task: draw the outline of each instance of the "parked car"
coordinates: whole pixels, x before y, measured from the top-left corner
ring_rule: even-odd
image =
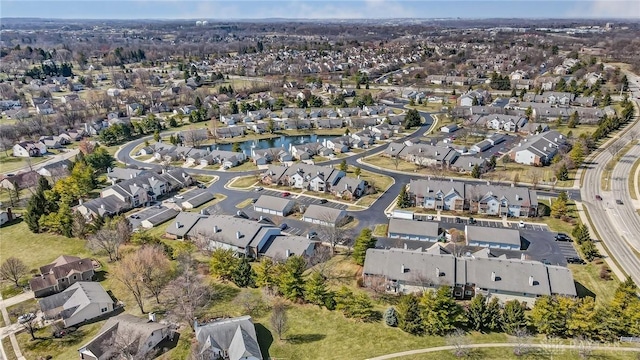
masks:
[[[320,204],[324,204],[328,202],[328,200],[326,199],[321,199],[320,202]]]
[[[619,199],[617,199],[616,202],[616,204],[621,205],[623,205],[623,201]]]
[[[462,219],[458,217],[455,218],[455,223],[462,223]]]
[[[280,224],[280,229],[283,230],[287,229],[288,227],[289,226],[285,223],[281,223],[283,224]]]
[[[23,324],[35,318],[35,314],[33,313],[26,313],[18,317],[18,322],[21,324]]]
[[[206,188],[206,185],[202,183],[198,183],[196,186],[199,188],[204,189]]]
[[[259,186],[257,187],[255,187],[254,190],[256,192],[262,191],[263,189],[263,187]]]
[[[175,195],[174,198],[177,199],[184,199],[184,196],[180,195]]]
[[[287,197],[291,195],[290,192],[284,192],[280,195],[283,197]]]
[[[546,259],[542,259],[541,262],[546,265],[551,265],[551,262],[550,261]]]
[[[478,222],[472,217],[470,217],[468,221],[469,221],[469,224],[475,224]]]
[[[427,220],[433,220],[434,218],[434,216],[432,215],[427,215]]]
[[[315,239],[319,236],[318,235],[316,231],[312,231],[308,233],[308,238],[311,239]]]
[[[602,197],[599,195],[595,195],[596,200],[602,201]]]
[[[562,241],[571,242],[572,240],[569,236],[563,233],[558,233],[555,237],[555,241]]]
[[[140,216],[136,214],[134,214],[130,216],[130,218],[135,219],[140,219]]]
[[[582,259],[578,257],[567,257],[566,259],[568,263],[575,264],[586,264],[586,262]]]
[[[251,203],[256,203],[258,199],[257,198],[253,198],[251,201]]]
[[[519,227],[521,228],[525,228],[525,224],[524,221],[521,220],[519,223]]]

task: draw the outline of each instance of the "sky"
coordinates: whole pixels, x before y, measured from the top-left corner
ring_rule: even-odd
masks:
[[[73,1],[61,0],[0,0],[0,17],[28,17],[74,19],[212,19],[216,20],[280,18],[299,19],[368,19],[403,18],[627,18],[640,19],[640,0],[558,0],[554,1],[506,0],[346,0],[339,1],[331,0],[262,0],[202,0],[198,1],[160,0],[80,0]]]

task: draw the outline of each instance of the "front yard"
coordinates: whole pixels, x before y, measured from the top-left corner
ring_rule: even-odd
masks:
[[[242,189],[246,189],[251,187],[259,181],[257,177],[253,175],[237,177],[235,179],[230,182],[228,186],[233,188]]]

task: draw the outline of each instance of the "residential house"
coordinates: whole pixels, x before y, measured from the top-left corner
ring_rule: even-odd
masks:
[[[566,149],[568,145],[565,137],[556,131],[547,131],[527,137],[514,148],[509,153],[510,158],[515,162],[520,164],[540,166],[550,164],[554,156],[562,149]]]
[[[366,183],[358,177],[359,178],[354,178],[345,176],[340,178],[336,185],[332,187],[331,192],[337,197],[344,199],[352,200],[360,197],[364,195],[366,187]]]
[[[38,114],[43,115],[47,115],[55,113],[55,111],[52,104],[49,100],[45,101],[45,102],[35,105],[37,115]]]
[[[300,160],[308,160],[317,155],[322,156],[328,156],[334,154],[333,150],[326,147],[319,142],[312,142],[299,145],[294,145],[290,144],[290,149],[291,154],[295,159]]]
[[[181,213],[167,229],[167,234],[172,237],[185,239],[206,241],[208,248],[212,250],[217,248],[230,249],[236,253],[256,258],[269,238],[273,236],[280,235],[280,229],[269,221],[255,221],[239,217],[224,215],[214,215],[208,216],[204,215],[197,217],[193,216],[185,217]],[[185,232],[181,229],[189,227],[191,228]],[[189,222],[184,223],[185,219]]]
[[[196,223],[202,218],[207,216],[202,214],[197,213],[185,212],[180,212],[176,217],[174,221],[171,225],[167,227],[165,234],[166,238],[181,240],[188,239],[188,234]]]
[[[548,265],[539,262],[519,259],[508,259],[504,257],[487,257],[485,251],[461,257],[439,251],[438,243],[426,251],[397,249],[368,249],[363,270],[363,285],[396,293],[406,293],[421,292],[445,285],[453,287],[453,297],[457,299],[470,299],[477,294],[498,298],[503,303],[510,300],[524,301],[527,307],[532,307],[538,297],[554,295],[575,297],[577,293],[571,271],[565,267]]]
[[[283,163],[293,161],[293,156],[286,150],[282,147],[277,147],[273,148],[259,149],[253,148],[251,151],[253,163],[257,165],[265,165],[270,163],[276,161]]]
[[[36,186],[41,175],[34,171],[27,171],[8,176],[4,176],[0,177],[0,188],[11,190],[15,190],[16,186],[20,189],[28,189]]]
[[[500,216],[525,217],[532,217],[537,215],[538,204],[536,191],[525,187],[484,184],[469,184],[458,181],[435,180],[431,179],[420,179],[410,181],[408,192],[413,204],[428,209],[453,211],[457,212],[468,211],[472,213]]]
[[[348,152],[353,147],[357,147],[358,142],[354,139],[347,135],[336,137],[337,138],[327,139],[323,140],[323,145],[337,153],[344,153]]]
[[[347,215],[345,210],[313,204],[310,204],[303,215],[302,220],[310,223],[325,226],[334,227],[338,227],[342,225],[347,219]]]
[[[108,293],[104,290],[100,284],[96,282],[77,282],[61,292],[38,300],[40,308],[44,314],[44,318],[48,320],[62,319],[65,328],[78,325],[102,316],[106,316],[113,311],[115,303]]]
[[[33,292],[35,297],[41,297],[46,296],[60,292],[79,281],[92,281],[94,274],[94,266],[92,260],[88,258],[82,258],[66,255],[61,255],[50,264],[40,267],[40,274],[30,279],[29,282],[30,287]]]
[[[204,324],[199,324],[195,319],[195,335],[198,342],[199,354],[204,358],[231,360],[262,360],[262,356],[255,329],[250,316],[240,317],[216,320],[212,322]]]
[[[92,199],[81,203],[75,207],[75,210],[79,212],[88,219],[94,219],[99,216],[101,217],[112,216],[119,214],[131,208],[129,203],[114,195],[108,195],[103,197]]]
[[[246,131],[246,126],[228,126],[230,127],[225,127],[221,128],[219,127],[214,129],[214,135],[219,138],[230,138],[237,137],[245,135]]]
[[[45,155],[47,152],[47,146],[43,143],[38,142],[38,143],[30,141],[26,141],[15,144],[13,147],[13,156],[18,157],[35,157]]]
[[[292,167],[288,167],[269,165],[268,169],[262,175],[262,182],[269,184],[275,184],[289,186],[297,188],[321,192],[327,192],[331,191],[332,187],[336,185],[340,179],[346,175],[344,172],[329,166],[323,166],[300,163]]]
[[[475,106],[479,105],[480,106],[491,103],[491,96],[489,92],[485,90],[470,90],[464,94],[459,97],[457,101],[459,106],[464,106],[468,107]]]
[[[111,195],[115,196],[127,204],[129,208],[137,207],[155,199],[156,197],[193,184],[193,179],[185,172],[181,169],[174,169],[158,174],[148,171],[138,174],[138,176],[116,183],[106,188],[101,191],[101,197],[104,198]]]
[[[502,130],[510,132],[516,132],[528,122],[526,117],[512,115],[498,114],[492,114],[490,115],[485,115],[480,117],[477,121],[478,124],[485,124],[489,128],[495,130]]]
[[[132,104],[127,104],[126,109],[127,116],[131,117],[132,116],[138,116],[143,114],[144,110],[143,106],[141,104],[135,103],[130,103]]]
[[[440,131],[443,133],[445,133],[449,134],[459,130],[459,126],[456,124],[451,124],[440,127]]]
[[[154,313],[149,313],[148,318],[141,318],[128,314],[121,314],[117,316],[109,318],[101,328],[96,336],[78,350],[81,359],[86,360],[108,360],[115,359],[119,357],[129,357],[137,359],[146,358],[150,358],[163,350],[157,347],[162,342],[174,336],[169,325],[156,322]],[[126,341],[126,354],[120,353],[124,347],[113,343],[122,340]]]
[[[437,165],[444,168],[450,167],[461,154],[453,148],[421,143],[405,146],[404,144],[392,143],[387,148],[384,153],[386,155],[392,157],[398,156],[400,158],[406,161],[414,163],[421,166],[428,166]]]
[[[68,144],[67,140],[58,136],[42,136],[39,138],[39,142],[44,144],[48,149],[58,149],[63,148],[63,145]]]
[[[206,189],[194,189],[181,194],[183,198],[180,203],[183,209],[193,209],[198,207],[214,199],[215,198],[214,194],[210,191]]]
[[[14,216],[13,216],[11,208],[7,208],[7,210],[0,211],[0,226],[2,226],[14,220]]]
[[[69,170],[71,166],[71,161],[67,159],[64,159],[59,161],[42,166],[37,172],[39,174],[46,177],[61,178],[69,174]]]

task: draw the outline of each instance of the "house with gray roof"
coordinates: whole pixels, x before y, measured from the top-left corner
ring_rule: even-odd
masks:
[[[508,259],[503,256],[499,257],[479,256],[472,254],[460,257],[441,251],[393,249],[368,249],[363,270],[363,282],[365,286],[397,293],[421,292],[430,289],[434,289],[444,285],[452,287],[454,299],[469,299],[479,293],[489,297],[496,297],[503,302],[515,299],[522,301],[532,307],[538,297],[548,295],[558,295],[575,297],[577,294],[571,271],[565,267],[548,265],[539,262],[519,259]],[[437,243],[432,247],[440,247]]]
[[[187,212],[180,212],[176,217],[172,224],[168,226],[165,233],[165,237],[169,238],[174,239],[182,240],[187,238],[189,232],[198,221],[207,216],[202,214]]]
[[[496,228],[465,225],[465,239],[468,246],[483,247],[511,250],[521,250],[521,245],[520,232],[514,229]]]
[[[310,204],[303,215],[302,220],[308,222],[325,226],[332,226],[330,227],[340,226],[346,217],[346,211],[344,210],[314,204]]]
[[[81,359],[88,360],[110,360],[122,356],[129,356],[132,358],[149,358],[163,350],[157,347],[162,341],[172,336],[172,331],[168,324],[162,324],[155,321],[155,314],[149,313],[149,319],[141,318],[128,314],[122,314],[108,319],[95,337],[78,349]],[[122,342],[122,340],[126,341],[126,354],[117,353],[123,350],[123,346],[114,346],[115,341]]]
[[[184,209],[192,209],[200,206],[214,199],[215,198],[213,193],[207,189],[200,189],[198,188],[182,193],[183,199],[181,200],[179,205]]]
[[[258,199],[253,205],[254,211],[265,213],[270,215],[285,216],[289,215],[293,209],[295,202],[287,198],[271,196],[269,195],[261,195]]]
[[[104,197],[92,199],[81,203],[74,208],[88,219],[92,218],[110,216],[116,215],[129,209],[130,209],[130,204],[122,200],[115,195],[108,195]]]
[[[259,149],[255,149],[255,148],[251,150],[251,157],[255,165],[263,165],[268,164],[275,161],[282,163],[293,161],[292,155],[283,147],[275,147],[273,148]]]
[[[405,219],[391,218],[389,221],[387,236],[390,238],[411,240],[428,241],[437,241],[442,234],[442,231],[439,227],[439,222],[423,221],[417,221]]]
[[[536,191],[525,187],[472,183],[450,180],[419,179],[410,181],[408,192],[413,204],[429,209],[438,210],[449,210],[458,212],[467,211],[473,213],[499,216],[532,217],[537,215],[538,204]]]
[[[159,206],[155,207],[150,207],[141,212],[140,212],[135,215],[142,218],[140,224],[143,228],[148,229],[152,228],[168,221],[172,219],[178,215],[179,211],[173,208],[168,208],[164,206]]]
[[[44,318],[49,320],[62,319],[65,327],[71,327],[93,319],[97,317],[104,316],[114,310],[114,301],[98,282],[77,282],[61,292],[38,300],[40,308],[44,314]]]
[[[47,177],[60,178],[68,175],[71,167],[71,161],[67,159],[64,159],[59,161],[42,166],[37,172],[39,175]]]
[[[241,317],[222,319],[216,320],[212,322],[201,324],[196,320],[194,326],[196,338],[198,342],[199,355],[206,359],[243,360],[262,360],[262,356],[258,342],[256,331],[250,316],[241,316]]]
[[[428,166],[437,165],[446,168],[450,167],[457,159],[461,154],[453,148],[427,144],[420,144],[422,143],[406,146],[399,152],[398,156],[404,160],[414,163],[421,166]],[[389,147],[393,148],[394,144],[390,144]],[[388,153],[392,153],[391,148]]]
[[[344,176],[339,179],[336,185],[331,188],[331,193],[340,198],[352,200],[360,197],[364,194],[366,186],[365,181],[361,180],[360,178],[356,178]]]
[[[547,131],[527,137],[509,152],[510,158],[515,162],[520,164],[540,166],[550,164],[554,156],[562,149],[567,149],[568,143],[565,136],[556,131]]]
[[[346,173],[330,166],[324,166],[301,163],[297,163],[290,167],[273,165],[269,165],[266,171],[262,174],[261,181],[266,184],[273,184],[289,186],[296,188],[320,192],[330,192],[331,190]]]
[[[271,237],[264,245],[259,254],[261,256],[267,257],[279,261],[283,261],[292,256],[301,256],[306,258],[312,256],[319,245],[319,242],[304,236],[282,235],[277,235]]]

